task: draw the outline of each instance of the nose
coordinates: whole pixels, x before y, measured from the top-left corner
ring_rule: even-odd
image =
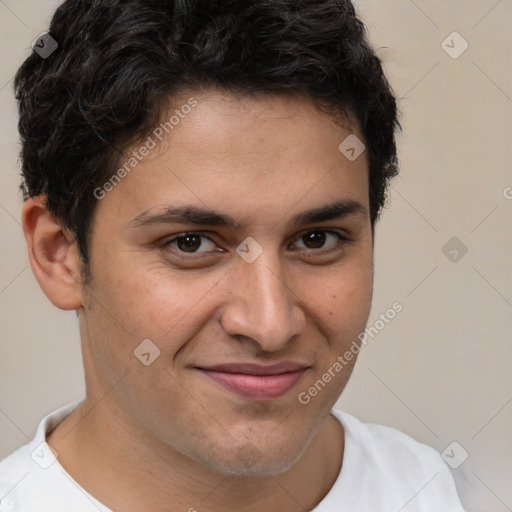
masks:
[[[271,258],[265,251],[257,260],[250,264],[243,261],[238,262],[237,268],[233,270],[229,284],[231,292],[221,314],[221,324],[226,333],[241,340],[249,338],[263,350],[271,352],[278,351],[286,347],[290,340],[303,331],[305,324],[305,316],[302,304],[302,300],[296,293],[281,271],[277,258]]]

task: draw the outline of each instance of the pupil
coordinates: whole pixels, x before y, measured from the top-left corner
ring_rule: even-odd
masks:
[[[187,235],[179,238],[178,241],[178,247],[182,250],[186,252],[193,252],[198,249],[201,245],[201,241],[199,236],[195,235]]]
[[[321,232],[313,232],[306,235],[305,234],[304,241],[305,243],[308,247],[313,248],[318,248],[323,246],[325,242],[325,233]]]

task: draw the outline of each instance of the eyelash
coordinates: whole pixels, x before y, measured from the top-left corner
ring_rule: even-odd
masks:
[[[298,237],[297,240],[301,239],[311,233],[323,233],[337,236],[340,241],[332,246],[325,249],[303,248],[295,249],[305,251],[308,253],[314,253],[327,254],[334,250],[338,249],[340,245],[351,241],[349,238],[338,231],[330,229],[317,228],[309,230]],[[215,243],[209,236],[202,232],[185,232],[177,235],[170,239],[165,240],[159,245],[163,249],[167,249],[172,243],[185,236],[197,236],[208,239],[210,241],[215,244]],[[192,252],[188,253],[175,248],[171,248],[181,256],[185,254],[184,258],[193,259],[198,258],[195,255],[211,254],[213,252],[220,252],[218,251]]]

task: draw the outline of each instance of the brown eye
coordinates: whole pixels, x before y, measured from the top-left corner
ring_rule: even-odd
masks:
[[[164,243],[164,247],[170,247],[179,252],[186,253],[194,253],[198,252],[201,253],[215,250],[216,245],[208,238],[204,235],[197,233],[184,233]]]
[[[186,235],[176,239],[178,248],[185,252],[194,252],[200,248],[201,244],[201,237],[197,235]]]
[[[313,230],[303,235],[299,238],[299,242],[302,242],[303,246],[300,245],[296,246],[300,249],[322,249],[336,246],[349,239],[336,231],[330,230]],[[326,245],[327,241],[332,243]]]
[[[308,248],[317,249],[322,247],[325,243],[326,235],[324,232],[317,231],[311,232],[303,236],[302,239]]]

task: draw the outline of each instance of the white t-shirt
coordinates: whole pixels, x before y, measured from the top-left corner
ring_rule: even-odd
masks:
[[[363,423],[349,414],[333,408],[332,413],[343,425],[345,432],[345,447],[342,468],[333,486],[325,497],[312,512],[464,512],[457,494],[451,473],[437,451],[394,429],[380,425]],[[0,512],[112,512],[82,488],[61,466],[46,443],[46,434],[55,428],[80,402],[75,402],[59,409],[46,416],[39,425],[34,439],[14,452],[0,463]]]

